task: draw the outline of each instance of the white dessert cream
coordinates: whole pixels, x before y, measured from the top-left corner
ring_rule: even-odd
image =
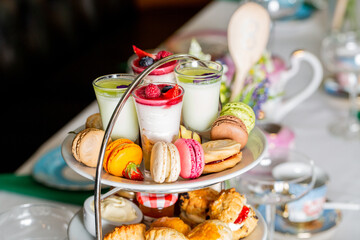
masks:
[[[143,153],[143,157],[146,171],[150,169],[150,158],[152,147],[157,141],[174,142],[178,136],[180,123],[182,104],[184,90],[180,87],[174,84],[168,83],[167,84],[161,83],[157,83],[155,84],[161,92],[159,96],[153,98],[146,96],[145,92],[149,85],[140,86],[134,90],[133,94],[135,102],[140,129]],[[178,88],[178,92],[175,97],[172,95],[168,96],[167,93],[171,93],[175,87]]]
[[[111,117],[120,99],[125,92],[127,87],[131,83],[135,76],[129,75],[119,75],[117,78],[117,75],[106,75],[108,76],[101,77],[95,80],[93,84],[101,116],[104,129],[106,129],[109,123]],[[136,111],[133,98],[129,96],[129,98],[122,109],[116,121],[113,129],[111,135],[112,139],[127,138],[133,141],[137,141],[138,137],[139,130]]]
[[[218,117],[220,88],[222,75],[222,65],[218,63],[209,61],[195,62],[197,61],[180,63],[175,69],[175,74],[179,83],[185,90],[183,107],[182,112],[183,121],[186,127],[194,131],[203,132],[209,130],[213,121]],[[207,67],[203,67],[205,63]]]
[[[221,82],[219,80],[217,83],[200,85],[179,82],[184,89],[185,91],[183,107],[183,120],[187,128],[197,131],[202,132],[208,130],[216,119],[218,115],[219,97],[220,90],[220,86]]]
[[[101,217],[104,219],[116,222],[126,222],[131,221],[137,218],[136,212],[130,202],[122,197],[117,196],[113,195],[101,201]],[[93,211],[94,211],[94,202],[92,202],[91,206],[90,206]]]

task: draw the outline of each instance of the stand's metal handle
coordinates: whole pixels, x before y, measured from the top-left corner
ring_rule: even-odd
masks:
[[[100,151],[98,162],[96,170],[95,183],[95,191],[94,202],[96,235],[97,239],[100,240],[102,239],[102,232],[101,213],[100,209],[101,183],[101,178],[103,166],[103,162],[105,154],[106,146],[108,142],[116,120],[123,107],[133,91],[145,77],[155,69],[164,64],[173,61],[182,59],[189,58],[200,61],[200,59],[188,54],[174,54],[160,60],[151,65],[138,75],[133,82],[127,89],[123,95],[120,99],[111,117],[108,125],[106,129],[102,144]]]

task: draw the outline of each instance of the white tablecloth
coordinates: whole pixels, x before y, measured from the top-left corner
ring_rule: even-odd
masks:
[[[332,136],[326,127],[340,115],[345,115],[347,111],[347,100],[339,99],[328,95],[320,88],[317,92],[291,112],[285,117],[282,123],[292,129],[295,133],[295,148],[313,158],[318,166],[322,168],[329,174],[330,178],[328,189],[328,198],[333,201],[349,201],[360,203],[360,141],[348,141]],[[305,49],[319,56],[321,40],[326,32],[325,18],[323,12],[318,12],[309,19],[298,22],[282,22],[276,24],[268,47],[271,52],[280,56],[287,60],[293,51],[299,49]],[[175,34],[206,29],[226,30],[231,15],[238,7],[238,3],[215,1],[206,6],[203,10],[181,28]],[[94,102],[45,143],[16,173],[23,174],[30,173],[32,167],[39,157],[51,148],[60,145],[68,132],[83,124],[90,114],[98,111],[96,102]],[[360,211],[343,211],[343,218],[331,239],[360,239]],[[12,205],[28,201],[29,198],[1,192],[0,197],[0,203],[12,199],[7,205],[0,204],[0,212]],[[297,78],[298,82],[291,84],[290,89],[302,84],[309,77],[304,73],[300,73]]]

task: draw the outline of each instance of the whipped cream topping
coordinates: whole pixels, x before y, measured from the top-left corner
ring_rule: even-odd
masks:
[[[125,222],[134,220],[137,216],[135,210],[129,201],[121,197],[117,196],[111,196],[101,201],[101,214],[102,218],[108,220],[118,222]],[[94,202],[92,202],[91,207],[91,208],[94,212]]]

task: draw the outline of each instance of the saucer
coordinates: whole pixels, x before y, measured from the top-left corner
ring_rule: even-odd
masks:
[[[94,182],[78,174],[69,167],[66,163],[61,154],[61,145],[50,150],[43,155],[36,163],[33,168],[32,176],[39,182],[45,185],[56,188],[66,190],[90,190],[94,189]]]
[[[310,238],[323,237],[323,235],[331,235],[341,220],[341,213],[339,210],[329,209],[325,209],[319,219],[310,222],[304,223],[294,223],[290,222],[279,215],[276,215],[275,224],[275,230],[277,239],[306,239]]]

